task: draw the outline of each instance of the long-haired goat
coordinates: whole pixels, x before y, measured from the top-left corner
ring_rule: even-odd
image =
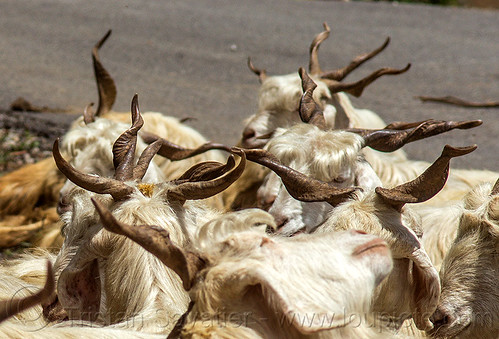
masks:
[[[172,243],[168,234],[163,228],[144,225],[132,226],[117,220],[102,204],[95,202],[106,229],[131,238],[159,258],[164,263],[175,270],[184,282],[184,286],[193,286],[189,293],[194,304],[180,325],[182,338],[304,338],[387,337],[388,332],[379,333],[379,328],[372,327],[369,306],[374,288],[384,279],[391,269],[391,257],[385,242],[379,238],[356,231],[330,233],[325,235],[311,235],[305,234],[292,238],[271,236],[265,233],[265,227],[252,227],[258,225],[273,224],[272,218],[249,210],[229,213],[211,221],[200,228],[191,249],[181,249]]]
[[[499,180],[494,184],[483,184],[475,188],[465,197],[456,237],[442,264],[440,272],[442,291],[438,307],[431,319],[436,327],[429,333],[434,337],[443,338],[497,338],[499,334],[499,191]]]
[[[405,319],[412,317],[417,327],[422,330],[431,328],[429,317],[436,307],[440,291],[440,285],[438,275],[420,241],[421,231],[421,222],[418,214],[413,212],[404,204],[420,202],[430,199],[444,186],[449,168],[449,162],[452,157],[463,155],[472,151],[477,147],[457,148],[446,146],[440,157],[419,177],[413,181],[390,189],[380,188],[357,191],[353,188],[339,188],[333,183],[310,178],[295,170],[282,164],[275,156],[264,150],[245,150],[248,159],[268,167],[280,176],[289,197],[288,202],[294,199],[306,202],[300,210],[304,214],[303,208],[316,211],[310,219],[305,218],[301,220],[308,231],[325,233],[348,229],[358,229],[380,236],[388,242],[394,258],[394,270],[377,291],[373,307],[374,311],[389,317],[396,327],[400,326]],[[281,211],[275,217],[283,233],[294,233],[295,229],[287,229],[296,224],[293,220],[287,219],[289,207],[276,199],[270,211]],[[294,219],[301,218],[293,213]],[[280,221],[281,216],[286,219]]]
[[[244,154],[239,152],[242,157],[237,167],[232,155],[226,165],[215,162],[204,162],[194,166],[176,180],[160,183],[150,183],[140,182],[151,159],[161,145],[157,142],[148,146],[134,166],[135,142],[140,124],[140,116],[135,96],[132,111],[137,112],[132,127],[116,141],[113,148],[115,172],[114,179],[84,174],[72,167],[60,154],[57,141],[54,145],[54,156],[57,166],[69,179],[82,188],[74,187],[69,193],[68,199],[72,202],[72,209],[63,215],[65,240],[55,263],[56,274],[58,278],[57,300],[45,309],[47,315],[63,307],[70,318],[92,320],[105,325],[138,327],[148,332],[168,333],[172,328],[175,315],[184,313],[189,300],[178,278],[172,272],[161,267],[160,262],[132,242],[103,230],[90,199],[96,196],[122,220],[131,224],[152,223],[160,225],[169,231],[175,244],[182,247],[187,243],[198,225],[203,224],[219,214],[201,202],[191,201],[210,197],[225,189],[241,174],[245,164]]]

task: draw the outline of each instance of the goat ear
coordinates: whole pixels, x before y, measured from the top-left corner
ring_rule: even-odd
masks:
[[[356,167],[354,173],[355,181],[354,185],[362,188],[368,190],[374,190],[378,186],[382,184],[379,178],[371,166],[367,161],[360,161],[362,162],[357,162]]]
[[[72,261],[62,272],[59,278],[57,288],[57,294],[63,308],[64,308],[70,319],[74,319],[94,321],[97,318],[100,306],[101,288],[97,258],[83,265],[78,265]],[[75,258],[79,257],[76,254]]]
[[[423,249],[418,249],[413,254],[411,259],[413,260],[414,264],[412,272],[413,288],[413,318],[417,328],[421,330],[430,330],[433,326],[429,319],[430,317],[436,309],[440,295],[441,290],[440,285],[440,281],[438,273],[432,264],[429,258]]]

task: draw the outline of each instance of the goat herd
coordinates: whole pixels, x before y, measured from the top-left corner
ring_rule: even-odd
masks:
[[[346,68],[323,72],[318,61],[318,47],[330,34],[326,23],[311,45],[309,68],[285,76],[271,76],[248,61],[248,66],[260,80],[259,111],[248,119],[237,147],[210,142],[180,120],[155,112],[140,113],[137,94],[132,99],[131,114],[111,111],[117,93],[114,82],[97,55],[110,31],[93,47],[92,54],[100,101],[95,114],[90,104],[64,135],[54,142],[52,157],[0,177],[0,214],[11,224],[0,228],[0,246],[9,248],[27,240],[34,245],[28,252],[0,261],[0,336],[16,338],[122,338],[126,337],[245,338],[402,338],[424,337],[499,338],[499,172],[449,169],[450,159],[472,152],[477,146],[461,147],[445,146],[433,164],[409,159],[401,149],[405,144],[457,129],[469,129],[481,125],[481,120],[453,121],[385,122],[372,111],[354,108],[346,93],[360,97],[364,88],[382,76],[400,74],[410,69],[381,68],[360,81],[348,83],[342,81],[349,73],[385,49],[389,40],[372,52],[356,57]]]

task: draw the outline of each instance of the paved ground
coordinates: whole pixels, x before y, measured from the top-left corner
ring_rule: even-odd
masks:
[[[496,133],[499,129],[499,109],[468,109],[429,103],[424,104],[413,98],[417,95],[453,95],[474,101],[499,100],[499,10],[451,8],[407,4],[284,0],[207,1],[195,0],[170,1],[28,0],[1,0],[0,8],[0,108],[5,108],[20,95],[39,106],[70,108],[80,112],[88,102],[97,100],[90,55],[91,46],[109,29],[113,29],[113,35],[101,51],[101,59],[116,81],[118,88],[117,110],[128,110],[133,93],[139,93],[142,111],[152,110],[175,116],[197,118],[191,124],[212,140],[234,144],[240,135],[243,119],[256,111],[258,80],[246,67],[246,57],[251,56],[258,67],[266,68],[270,74],[286,74],[308,64],[308,47],[314,35],[322,30],[322,22],[326,21],[332,28],[331,37],[321,46],[320,57],[324,68],[342,67],[354,56],[377,47],[389,35],[392,41],[388,49],[346,79],[355,80],[382,66],[403,67],[409,62],[413,65],[409,73],[396,77],[386,77],[371,85],[359,99],[352,98],[355,107],[373,109],[388,122],[393,120],[452,119],[483,119],[484,125],[472,131],[454,131],[444,136],[409,146],[407,150],[413,158],[431,160],[437,157],[445,143],[460,146],[476,143],[480,149],[464,158],[453,161],[453,166],[485,168],[499,170],[499,159]]]

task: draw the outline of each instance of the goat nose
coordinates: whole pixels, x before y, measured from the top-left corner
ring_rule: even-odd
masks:
[[[266,211],[268,211],[276,199],[276,196],[266,196],[268,197],[263,197],[257,200],[257,207]]]
[[[284,216],[276,216],[278,217],[274,217],[276,224],[278,230],[282,228],[288,221],[288,218]]]
[[[441,307],[437,307],[436,311],[433,314],[430,318],[430,321],[434,324],[434,328],[436,329],[441,327],[451,322],[451,317],[446,310]]]
[[[61,195],[59,200],[58,203],[56,210],[59,215],[61,215],[65,212],[69,211],[72,207],[72,206],[67,195]]]

